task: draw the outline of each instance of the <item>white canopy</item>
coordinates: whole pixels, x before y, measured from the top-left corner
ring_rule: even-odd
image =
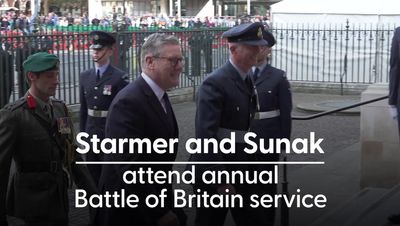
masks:
[[[272,20],[275,23],[313,23],[311,24],[344,23],[348,18],[351,23],[395,23],[399,24],[400,20],[400,0],[284,0],[271,6]]]

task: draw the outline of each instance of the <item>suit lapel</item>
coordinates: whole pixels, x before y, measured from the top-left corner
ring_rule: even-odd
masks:
[[[160,102],[150,87],[144,80],[141,76],[138,79],[139,85],[142,89],[143,90],[145,95],[146,95],[147,100],[146,100],[155,113],[157,114],[159,118],[163,123],[166,127],[170,129],[169,131],[171,132],[173,131],[169,122],[168,123],[168,118]],[[172,108],[171,110],[171,114],[173,114]],[[175,119],[174,115],[173,118]]]

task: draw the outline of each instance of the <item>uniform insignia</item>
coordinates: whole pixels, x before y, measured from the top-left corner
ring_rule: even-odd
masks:
[[[34,96],[28,95],[26,99],[27,99],[27,104],[29,109],[35,109],[36,107],[36,100],[32,97]]]
[[[99,35],[95,34],[97,35],[94,35],[93,39],[97,41],[98,39],[99,41]]]
[[[111,95],[112,94],[111,89],[112,91],[112,85],[104,85],[103,90],[103,95]]]
[[[261,39],[263,38],[262,29],[260,28],[258,28],[257,35],[258,38]]]
[[[57,118],[57,125],[59,133],[64,134],[69,134],[71,133],[71,129],[69,125],[71,125],[71,121],[69,120],[72,120],[68,117],[59,117],[61,118]]]

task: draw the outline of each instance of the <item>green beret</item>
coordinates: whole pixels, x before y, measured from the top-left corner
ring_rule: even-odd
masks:
[[[58,65],[59,61],[58,57],[52,54],[50,54],[46,52],[39,52],[29,56],[23,63],[23,65],[24,71],[29,72],[27,71],[34,72],[41,72],[46,71],[53,68]]]

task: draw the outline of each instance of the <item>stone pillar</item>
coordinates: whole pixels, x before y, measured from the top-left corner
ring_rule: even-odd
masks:
[[[88,0],[88,16],[90,23],[93,18],[97,18],[99,19],[103,18],[102,0]]]
[[[391,118],[389,111],[388,100],[384,99],[361,107],[360,127],[361,157],[361,179],[360,183],[361,187],[382,187],[389,188],[399,183],[400,183],[400,148],[398,131],[396,121]],[[388,84],[381,83],[371,85],[362,93],[361,102],[375,98],[384,96],[388,94]]]
[[[160,0],[160,15],[166,16],[165,17],[169,15],[168,2],[168,0]]]

